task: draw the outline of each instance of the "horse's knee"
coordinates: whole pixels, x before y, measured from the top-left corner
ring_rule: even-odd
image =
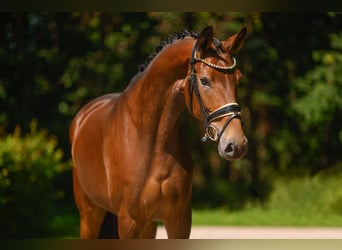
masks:
[[[125,209],[120,209],[118,213],[118,227],[119,237],[120,239],[133,238],[137,238],[137,224],[136,222],[129,214]]]

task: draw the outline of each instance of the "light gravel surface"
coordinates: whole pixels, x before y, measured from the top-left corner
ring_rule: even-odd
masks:
[[[342,228],[320,227],[321,228],[313,227],[245,227],[219,226],[193,226],[191,232],[190,239],[342,239]],[[159,225],[157,233],[157,239],[166,239],[167,235],[164,227]]]

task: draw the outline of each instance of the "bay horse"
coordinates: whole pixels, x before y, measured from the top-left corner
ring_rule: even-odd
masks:
[[[182,133],[179,118],[185,106],[194,117],[203,122],[205,134],[202,140],[211,139],[217,143],[219,156],[227,160],[237,160],[245,155],[248,143],[243,131],[241,119],[241,110],[237,102],[237,88],[241,74],[236,65],[236,60],[232,55],[238,52],[245,40],[248,29],[242,28],[239,32],[222,42],[213,36],[213,27],[208,26],[199,33],[191,31],[183,31],[169,37],[167,42],[158,46],[155,54],[133,78],[127,88],[121,93],[106,94],[85,105],[77,114],[73,120],[70,129],[70,137],[72,148],[74,197],[80,216],[80,238],[112,237],[127,238],[155,238],[158,221],[163,221],[169,238],[189,238],[191,229],[191,206],[193,166],[186,140]]]

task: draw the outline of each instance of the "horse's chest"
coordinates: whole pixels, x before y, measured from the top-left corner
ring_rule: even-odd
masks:
[[[182,171],[174,167],[167,176],[154,176],[149,178],[146,183],[142,193],[141,194],[141,200],[144,207],[150,211],[154,213],[160,214],[163,210],[178,203],[186,203],[190,195],[191,189],[191,176],[189,176]]]

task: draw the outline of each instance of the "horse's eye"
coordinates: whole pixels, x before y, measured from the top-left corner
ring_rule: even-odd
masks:
[[[201,77],[200,80],[202,85],[206,86],[210,86],[210,82],[208,78],[204,77]]]

